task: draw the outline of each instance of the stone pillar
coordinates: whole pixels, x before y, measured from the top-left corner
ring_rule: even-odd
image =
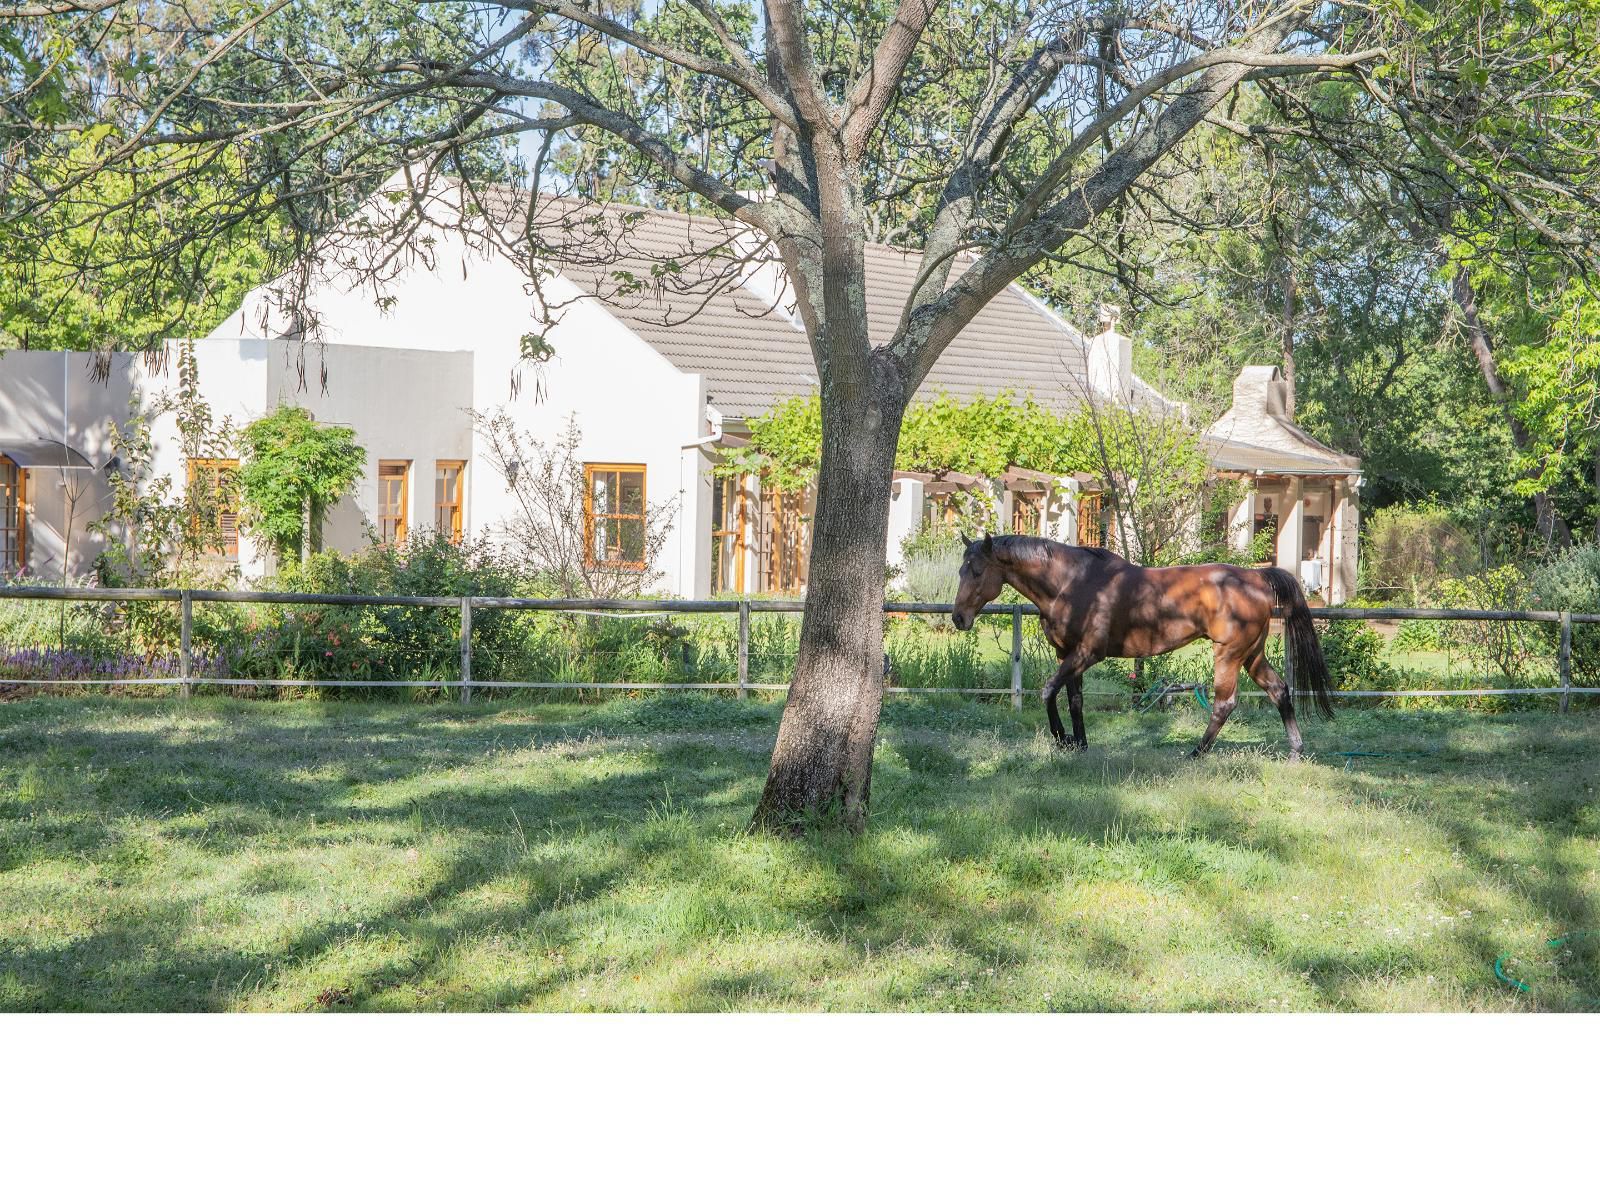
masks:
[[[1299,580],[1302,549],[1304,514],[1303,479],[1293,475],[1289,480],[1280,517],[1277,545],[1277,566],[1287,570]]]
[[[1050,495],[1043,523],[1043,535],[1069,545],[1078,545],[1078,506],[1081,489],[1079,482],[1071,476],[1065,476],[1058,479]]]
[[[925,495],[925,485],[921,480],[902,478],[892,480],[887,553],[887,563],[889,567],[897,569],[903,565],[902,542],[920,529]]]

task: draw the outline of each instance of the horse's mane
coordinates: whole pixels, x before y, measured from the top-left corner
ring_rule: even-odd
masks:
[[[1122,556],[1102,547],[1071,545],[1040,537],[1025,535],[1005,535],[994,540],[996,545],[1001,546],[1014,558],[1038,562],[1046,561],[1063,551],[1085,554],[1108,561],[1122,561]]]

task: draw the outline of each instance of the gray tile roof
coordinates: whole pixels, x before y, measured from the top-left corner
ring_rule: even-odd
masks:
[[[625,234],[605,253],[564,257],[558,269],[680,370],[704,375],[711,405],[728,417],[745,420],[793,395],[814,392],[817,379],[808,341],[792,312],[772,300],[756,279],[761,265],[740,254],[752,244],[736,225],[719,218],[610,205],[608,214],[632,214]],[[1088,393],[1085,336],[1015,284],[1002,291],[948,346],[918,393],[924,399],[946,392],[964,400],[1009,389],[1059,412],[1079,407]],[[868,317],[872,341],[881,344],[892,337],[918,269],[918,256],[885,245],[869,245],[866,254]],[[1135,400],[1159,406],[1167,402],[1143,381],[1135,381]],[[664,275],[658,263],[676,259],[681,266]]]

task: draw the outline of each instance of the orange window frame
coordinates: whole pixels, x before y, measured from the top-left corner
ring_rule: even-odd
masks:
[[[384,544],[400,544],[406,539],[408,527],[410,460],[383,460],[379,462],[378,479],[378,526],[380,542]],[[386,511],[386,481],[398,479],[399,483],[397,502],[392,513]],[[388,528],[392,524],[394,536],[390,537]]]
[[[460,543],[463,534],[464,485],[466,463],[462,460],[437,460],[435,466],[435,518],[438,531],[445,533],[452,543]],[[455,471],[453,492],[441,501],[438,495],[438,487],[445,472],[451,469]]]
[[[1085,492],[1080,494],[1078,505],[1078,545],[1089,547],[1104,547],[1107,539],[1104,523],[1102,493]]]
[[[639,477],[640,501],[638,514],[609,511],[599,514],[600,519],[608,521],[637,521],[641,548],[645,543],[645,515],[647,511],[647,473],[644,464],[608,463],[585,463],[584,506],[585,528],[585,564],[591,568],[606,567],[623,570],[642,571],[647,567],[642,559],[637,561],[608,558],[602,561],[595,557],[596,514],[594,504],[596,476],[611,474],[616,477],[613,493],[621,493],[621,475],[636,473]]]
[[[14,535],[14,562],[9,567],[0,559],[0,570],[9,569],[14,573],[27,567],[27,493],[28,471],[7,456],[0,455],[0,463],[9,466],[14,473],[15,487],[7,487],[4,491],[15,493],[8,498],[0,491],[0,517],[14,511],[15,517],[15,526],[0,524],[0,528],[11,530]]]
[[[188,484],[192,488],[197,478],[207,473],[211,474],[213,488],[220,486],[222,474],[226,473],[236,477],[240,466],[239,459],[228,459],[203,458],[188,460]],[[223,558],[237,562],[239,556],[239,515],[236,508],[218,508],[218,526],[222,536]]]

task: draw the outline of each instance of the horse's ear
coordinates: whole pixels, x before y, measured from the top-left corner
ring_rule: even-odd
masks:
[[[961,538],[966,548],[969,549],[978,543],[976,539],[969,539],[962,533]]]
[[[991,553],[993,548],[993,539],[992,534],[986,533],[983,539],[982,548],[985,554]]]

